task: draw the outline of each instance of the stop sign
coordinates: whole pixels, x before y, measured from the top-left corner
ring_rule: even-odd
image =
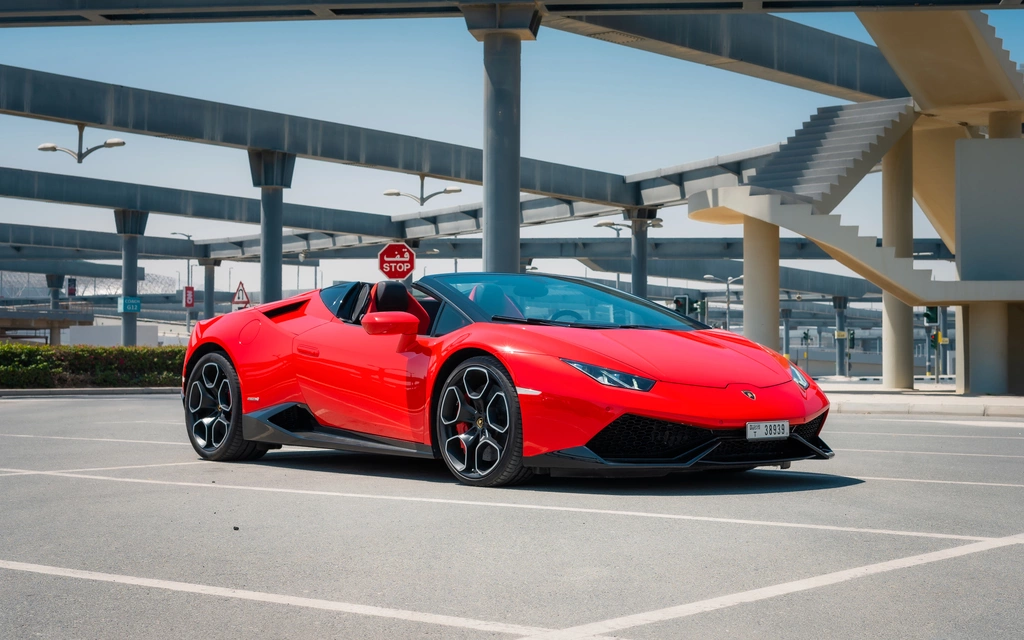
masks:
[[[389,243],[378,253],[378,268],[387,277],[393,279],[402,279],[412,274],[415,264],[415,254],[409,246],[403,243]]]

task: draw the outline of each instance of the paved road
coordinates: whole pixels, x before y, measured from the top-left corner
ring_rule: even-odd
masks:
[[[0,399],[0,638],[527,638],[945,638],[1024,638],[1024,419],[833,415],[823,436],[838,452],[834,461],[798,463],[789,471],[758,471],[735,476],[685,475],[653,480],[542,479],[515,489],[479,489],[457,485],[440,463],[286,448],[252,464],[222,464],[199,461],[187,442],[176,397]]]

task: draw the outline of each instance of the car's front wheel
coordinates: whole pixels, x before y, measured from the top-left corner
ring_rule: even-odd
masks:
[[[465,484],[491,487],[511,484],[527,480],[533,473],[522,465],[523,440],[521,418],[517,393],[508,373],[497,359],[489,356],[482,356],[469,359],[458,366],[444,383],[437,407],[436,418],[437,441],[444,461],[456,478]]]
[[[244,440],[242,433],[241,394],[237,373],[228,359],[220,353],[211,353],[202,357],[193,368],[187,384],[185,400],[186,426],[190,442],[197,453],[203,458],[216,461],[236,461],[257,459],[267,451],[267,446],[261,443]]]

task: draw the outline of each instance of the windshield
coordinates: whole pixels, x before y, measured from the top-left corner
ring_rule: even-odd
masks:
[[[608,288],[591,285],[579,281],[535,274],[506,274],[471,273],[434,276],[437,280],[449,286],[478,307],[494,321],[593,327],[651,328],[683,331],[704,327],[700,324],[660,306]]]

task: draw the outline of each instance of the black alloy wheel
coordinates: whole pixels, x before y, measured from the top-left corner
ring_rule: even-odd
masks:
[[[521,482],[532,476],[532,472],[522,465],[522,433],[518,397],[508,374],[497,359],[489,356],[473,357],[459,365],[446,380],[439,399],[436,418],[437,440],[445,463],[458,480],[468,485],[493,487]]]
[[[242,437],[241,395],[237,374],[229,360],[220,353],[211,353],[202,357],[193,368],[186,387],[185,405],[186,425],[190,442],[198,454],[205,459],[217,461],[236,461],[256,459],[264,455],[268,447],[261,443],[247,441]]]

